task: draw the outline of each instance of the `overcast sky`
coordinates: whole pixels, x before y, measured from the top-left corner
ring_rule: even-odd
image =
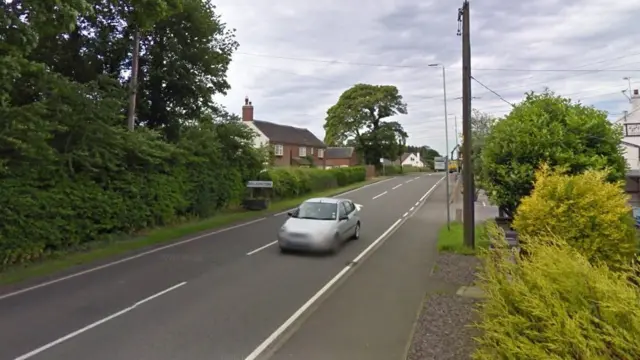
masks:
[[[408,104],[409,114],[396,117],[409,133],[409,145],[429,145],[441,152],[445,150],[443,93],[441,69],[426,67],[432,62],[446,65],[450,148],[455,144],[454,115],[458,120],[458,133],[461,130],[461,81],[461,37],[457,36],[457,11],[463,1],[409,0],[317,0],[313,1],[217,0],[218,11],[229,27],[236,28],[240,47],[235,55],[228,75],[232,88],[228,95],[217,100],[230,110],[239,114],[245,95],[254,103],[256,119],[309,128],[322,140],[324,136],[323,124],[327,109],[336,102],[341,93],[356,83],[396,85]],[[611,112],[611,118],[616,118],[630,105],[621,92],[629,86],[624,77],[631,77],[632,88],[640,88],[640,0],[540,0],[527,2],[510,0],[471,0],[472,73],[474,77],[510,102],[518,102],[527,90],[541,91],[546,85],[558,93]],[[475,82],[473,88],[473,107],[500,116],[508,112],[510,106]],[[511,71],[490,69],[551,70],[577,69],[582,71]]]

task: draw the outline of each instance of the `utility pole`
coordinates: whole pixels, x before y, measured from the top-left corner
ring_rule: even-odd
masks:
[[[129,103],[127,118],[127,125],[129,130],[133,132],[135,125],[136,104],[137,90],[138,86],[137,84],[139,61],[140,33],[139,29],[135,29],[134,36],[133,45],[132,64],[130,84],[130,88]]]
[[[470,8],[468,0],[464,0],[463,4],[458,13],[458,35],[462,35],[462,61],[463,67],[462,71],[463,109],[463,117],[462,121],[463,129],[463,212],[464,238],[464,244],[471,249],[475,248],[475,232],[474,205],[475,207],[473,168],[471,156],[472,150],[471,107],[471,62],[470,39]]]

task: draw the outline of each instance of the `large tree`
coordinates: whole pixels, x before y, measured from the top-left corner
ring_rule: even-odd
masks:
[[[621,150],[622,131],[608,121],[606,112],[558,96],[547,90],[540,94],[528,93],[523,101],[515,106],[507,116],[493,125],[482,150],[482,176],[485,187],[493,201],[509,216],[513,216],[522,198],[530,194],[534,184],[534,173],[543,163],[564,169],[570,174],[577,174],[589,169],[601,169],[607,171],[609,181],[623,180],[627,166]]]
[[[328,110],[325,125],[325,143],[331,146],[342,146],[351,140],[366,163],[379,165],[379,158],[385,158],[395,160],[404,152],[406,141],[408,136],[400,123],[386,119],[399,114],[407,114],[407,106],[395,85],[383,85],[356,84],[341,95],[337,103]]]

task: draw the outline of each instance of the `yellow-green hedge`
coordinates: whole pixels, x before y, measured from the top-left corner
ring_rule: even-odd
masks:
[[[476,339],[478,346],[474,355],[475,360],[517,359],[522,360],[568,360],[572,359],[591,360],[608,359],[631,360],[640,359],[640,290],[627,280],[628,273],[610,271],[604,263],[593,264],[576,250],[559,240],[546,239],[529,243],[530,256],[518,259],[516,263],[508,261],[509,251],[503,248],[491,251],[485,256],[480,285],[487,295],[487,300],[480,305],[481,320],[476,326],[482,331],[482,335]]]
[[[630,207],[622,187],[605,181],[606,173],[597,171],[588,171],[582,174],[570,176],[551,171],[544,165],[536,175],[535,188],[529,197],[524,198],[517,210],[513,225],[524,242],[528,238],[534,239],[545,238],[551,235],[560,237],[591,261],[598,260],[604,261],[612,268],[628,264],[633,258],[636,252],[636,233]]]
[[[274,183],[273,187],[274,197],[278,199],[293,198],[301,196],[310,193],[348,185],[366,180],[366,168],[360,167],[332,168],[333,169],[306,168],[273,168],[261,174],[261,180],[270,180]]]

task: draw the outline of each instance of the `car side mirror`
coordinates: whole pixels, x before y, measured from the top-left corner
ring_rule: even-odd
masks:
[[[348,220],[349,216],[348,218],[348,215],[343,215],[342,216],[341,215],[339,219],[340,221],[347,220]]]
[[[293,215],[293,213],[294,212],[291,211],[287,212],[287,215],[290,217],[294,216]]]

